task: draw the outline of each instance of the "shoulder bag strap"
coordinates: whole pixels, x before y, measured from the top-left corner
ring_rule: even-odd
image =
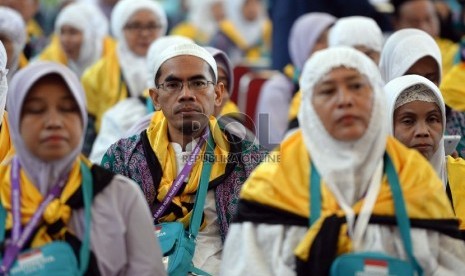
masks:
[[[215,145],[212,132],[211,134],[210,132],[209,139],[207,142],[206,149],[202,171],[198,190],[196,194],[193,211],[190,221],[189,233],[194,236],[197,236],[200,227],[202,215],[209,183],[210,175],[212,164],[214,157],[213,152]]]
[[[408,217],[405,205],[403,196],[397,174],[391,159],[386,153],[384,157],[385,168],[392,193],[395,209],[397,223],[401,236],[406,253],[410,261],[419,275],[423,274],[422,268],[421,268],[413,254],[413,250],[410,229],[410,221]]]
[[[90,244],[91,218],[91,211],[93,192],[93,184],[92,175],[89,168],[81,160],[82,183],[82,187],[84,206],[85,230],[83,239],[79,254],[80,254],[80,267],[79,269],[80,275],[84,275],[88,267],[90,255],[90,249],[89,251]]]

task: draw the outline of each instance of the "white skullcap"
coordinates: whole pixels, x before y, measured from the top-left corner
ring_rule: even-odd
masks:
[[[368,17],[360,16],[351,16],[338,19],[334,25],[330,30],[328,40],[329,47],[338,46],[348,46],[353,47],[361,45],[381,53],[383,42],[383,37],[381,29],[374,20]]]
[[[111,30],[114,37],[119,41],[124,40],[123,28],[131,16],[136,12],[140,10],[145,9],[152,11],[159,21],[162,26],[162,34],[165,35],[167,28],[167,19],[166,14],[162,6],[156,2],[151,0],[122,0],[117,3],[112,12],[111,17]]]
[[[182,43],[184,44],[173,45],[166,49],[159,55],[158,55],[156,61],[155,59],[153,70],[154,74],[153,76],[155,77],[162,64],[169,59],[179,56],[186,55],[195,56],[205,61],[210,66],[214,73],[214,82],[218,81],[217,65],[215,60],[211,54],[207,50],[200,46],[196,44],[192,43]]]
[[[152,70],[155,68],[155,64],[161,53],[165,49],[173,45],[188,43],[195,43],[192,39],[182,36],[178,35],[169,35],[167,36],[161,37],[152,42],[148,50],[147,55],[147,69],[149,74],[148,87],[154,87],[154,80],[153,76],[157,73]]]

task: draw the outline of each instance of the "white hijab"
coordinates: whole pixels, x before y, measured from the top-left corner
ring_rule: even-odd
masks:
[[[11,68],[7,68],[10,70],[7,75],[9,81],[13,75],[17,70],[19,66],[19,61],[20,55],[24,48],[26,44],[27,35],[26,34],[26,26],[21,15],[15,10],[7,7],[0,6],[0,32],[10,39],[13,43],[14,49],[13,55],[10,59]]]
[[[442,61],[440,49],[434,39],[430,35],[423,31],[418,29],[411,29],[407,28],[394,32],[386,41],[381,54],[379,66],[381,74],[385,82],[388,82],[395,78],[399,77],[405,74],[408,69],[416,62],[423,57],[430,56],[436,60],[438,64],[440,73],[440,81],[442,77]]]
[[[376,22],[372,18],[361,16],[351,16],[338,19],[334,25],[330,30],[328,38],[328,43],[329,47],[338,46],[348,46],[353,47],[361,45],[380,53],[382,49],[383,39],[382,31]]]
[[[30,90],[36,82],[45,76],[51,74],[57,74],[64,80],[77,103],[79,108],[84,130],[87,123],[87,115],[85,97],[84,92],[79,80],[73,72],[65,66],[54,62],[38,61],[18,71],[13,78],[10,84],[10,89],[15,97],[8,97],[7,102],[8,113],[12,115],[8,117],[11,137],[15,146],[16,154],[23,168],[30,179],[38,189],[42,195],[45,195],[56,182],[59,177],[69,173],[74,162],[81,152],[84,141],[84,135],[81,137],[79,145],[68,155],[59,160],[52,162],[45,162],[39,159],[30,152],[24,143],[20,130],[21,114],[22,107],[25,99]]]
[[[231,21],[237,30],[242,36],[245,40],[248,46],[252,46],[257,44],[262,38],[264,29],[264,23],[267,19],[267,17],[264,9],[260,12],[257,18],[253,21],[247,21],[243,16],[242,9],[246,1],[247,0],[226,0],[226,13],[227,19]]]
[[[216,3],[222,3],[227,2],[224,0],[188,0],[189,8],[189,21],[203,33],[209,38],[217,32],[218,28],[218,23],[215,19],[212,13],[212,6]]]
[[[383,82],[375,63],[364,54],[352,48],[346,47],[335,47],[318,51],[313,54],[304,66],[300,82],[302,94],[302,101],[298,117],[307,149],[315,166],[324,180],[332,190],[337,189],[348,204],[352,205],[364,194],[372,177],[382,161],[386,146],[387,132],[387,123],[385,117]],[[373,104],[371,117],[368,127],[362,137],[356,141],[345,142],[334,139],[325,128],[315,111],[311,101],[315,85],[327,74],[333,69],[341,66],[355,69],[365,76],[370,83],[373,91]]]
[[[68,59],[68,66],[80,77],[87,67],[91,66],[95,62],[101,57],[103,48],[103,39],[108,33],[108,23],[104,15],[99,10],[89,4],[81,3],[74,3],[65,7],[59,14],[55,23],[55,32],[58,36],[63,25],[69,25],[79,30],[83,33],[83,40],[81,45],[78,59],[74,60]]]
[[[435,102],[440,109],[442,115],[443,131],[446,129],[446,117],[444,101],[439,89],[436,85],[424,77],[417,75],[405,75],[394,79],[387,83],[384,88],[386,95],[386,101],[387,121],[389,124],[389,131],[392,136],[394,132],[394,123],[393,118],[396,104],[399,98],[408,88],[413,89],[418,89],[418,91],[427,89],[428,91],[432,92],[435,97]],[[446,187],[447,181],[447,176],[445,160],[444,136],[440,141],[437,149],[429,161],[443,182],[445,188]]]
[[[140,0],[136,1],[132,0],[122,0],[117,3],[112,12],[111,21],[111,30],[118,42],[117,49],[117,53],[121,69],[125,80],[131,94],[134,97],[141,95],[146,88],[147,79],[149,78],[146,68],[146,56],[138,56],[130,50],[125,39],[123,31],[124,26],[133,14],[140,10],[148,10],[152,12],[159,21],[162,26],[162,35],[166,34],[167,26],[167,20],[166,15],[162,7],[157,2],[149,0]]]
[[[7,77],[8,69],[6,69],[7,57],[6,51],[2,42],[0,40],[0,127],[1,125],[6,103],[7,94],[8,90],[8,86]]]

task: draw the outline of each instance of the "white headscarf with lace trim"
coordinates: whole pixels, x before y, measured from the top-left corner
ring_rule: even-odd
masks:
[[[417,75],[405,75],[394,79],[387,83],[384,88],[386,95],[386,105],[385,103],[388,118],[387,118],[390,134],[394,135],[394,122],[393,118],[395,110],[402,105],[415,100],[430,102],[435,102],[438,106],[442,115],[442,120],[443,132],[446,127],[446,114],[444,100],[438,87],[433,83],[424,77]],[[429,161],[443,182],[445,188],[446,187],[447,181],[447,176],[445,158],[444,137],[442,137],[440,141],[437,149]]]

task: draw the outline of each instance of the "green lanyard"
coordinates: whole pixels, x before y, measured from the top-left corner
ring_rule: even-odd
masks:
[[[384,159],[385,170],[391,190],[394,203],[396,219],[403,243],[405,251],[410,261],[419,275],[423,275],[423,271],[413,254],[412,244],[410,232],[410,223],[405,206],[403,196],[397,174],[394,166],[389,156],[385,152]],[[321,214],[321,179],[319,174],[312,161],[311,163],[310,192],[310,198],[311,202],[309,223],[310,227],[314,222],[318,220]]]

